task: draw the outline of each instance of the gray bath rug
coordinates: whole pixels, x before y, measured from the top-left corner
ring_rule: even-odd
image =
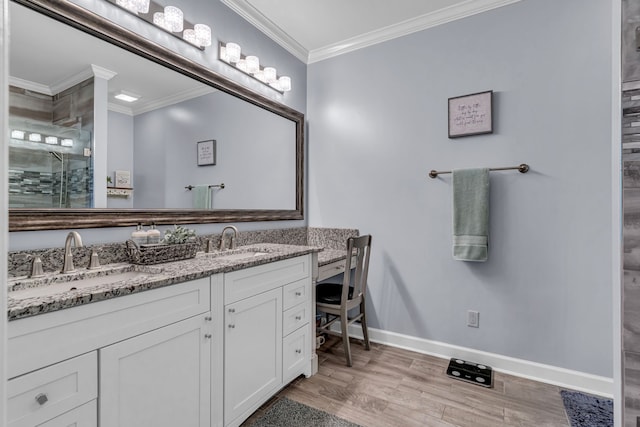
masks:
[[[335,416],[289,399],[283,397],[274,403],[263,416],[250,425],[250,427],[348,427],[360,427],[360,426],[339,418]]]
[[[613,403],[611,399],[597,397],[578,392],[562,390],[561,394],[569,421],[572,427],[613,427]]]

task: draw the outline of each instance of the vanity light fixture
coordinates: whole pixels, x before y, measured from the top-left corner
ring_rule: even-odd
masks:
[[[276,68],[268,66],[264,67],[260,66],[260,61],[258,57],[254,55],[242,55],[241,48],[237,43],[223,43],[221,42],[219,46],[219,59],[242,72],[252,77],[266,85],[281,93],[287,92],[291,90],[291,78],[287,76],[282,76],[278,77]]]
[[[61,139],[60,143],[62,146],[71,147],[73,146],[73,139],[68,138],[65,138]]]
[[[58,143],[58,138],[54,136],[46,136],[45,139],[45,143],[48,144],[53,145],[57,145]]]
[[[144,20],[202,50],[206,47],[212,45],[212,33],[210,26],[203,24],[193,24],[185,20],[183,12],[180,8],[171,5],[163,6],[157,3],[153,0],[107,0],[134,14]]]

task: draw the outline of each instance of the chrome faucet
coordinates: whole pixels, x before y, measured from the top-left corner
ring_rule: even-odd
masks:
[[[73,240],[76,247],[83,247],[81,236],[78,232],[72,231],[67,235],[65,243],[64,254],[63,267],[60,273],[66,273],[75,271],[75,268],[73,264],[73,257],[71,249],[71,244]]]
[[[236,245],[236,239],[238,234],[238,230],[235,226],[232,225],[224,227],[221,236],[219,250],[222,250],[221,251],[225,250],[224,239],[225,234],[226,230],[230,229],[233,231],[233,235],[230,239],[229,249],[235,249]]]

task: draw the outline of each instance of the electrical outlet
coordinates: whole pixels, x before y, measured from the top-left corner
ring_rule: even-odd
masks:
[[[478,328],[479,326],[479,313],[478,311],[468,310],[467,313],[467,326],[472,327]]]

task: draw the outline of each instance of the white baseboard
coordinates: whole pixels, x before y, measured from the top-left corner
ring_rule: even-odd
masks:
[[[498,372],[521,377],[609,398],[613,398],[613,378],[609,378],[553,366],[463,347],[372,328],[368,328],[369,338],[373,342],[446,359],[454,357],[490,366]],[[362,339],[362,330],[359,324],[349,326],[349,333],[352,337]],[[338,322],[336,330],[340,331]]]

